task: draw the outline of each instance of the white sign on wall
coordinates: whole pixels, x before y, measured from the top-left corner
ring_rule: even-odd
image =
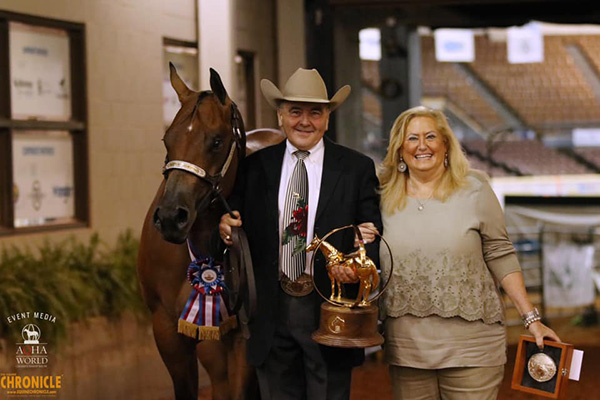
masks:
[[[36,27],[19,23],[9,22],[9,50],[12,117],[16,119],[26,119],[69,120],[71,116],[71,93],[70,70],[69,39],[66,32],[62,30]]]
[[[539,63],[544,61],[544,46],[543,35],[539,24],[535,23],[530,23],[521,27],[510,27],[507,31],[507,52],[509,63]]]
[[[436,60],[440,62],[473,62],[475,59],[475,51],[474,34],[472,30],[466,29],[445,29],[438,29],[434,31],[435,47]]]
[[[48,132],[19,132],[13,133],[14,222],[16,227],[39,225],[75,217],[74,198],[73,147],[72,139],[68,132],[60,131]]]

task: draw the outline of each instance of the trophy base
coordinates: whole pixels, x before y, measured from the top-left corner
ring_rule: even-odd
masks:
[[[329,346],[347,348],[363,348],[381,345],[384,341],[383,337],[377,332],[377,325],[378,307],[371,305],[363,307],[352,308],[341,306],[336,306],[326,302],[321,305],[320,326],[318,330],[312,334],[312,338],[318,343]]]

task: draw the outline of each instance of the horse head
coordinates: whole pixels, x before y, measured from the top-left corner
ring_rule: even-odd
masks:
[[[306,248],[305,251],[308,252],[316,250],[320,240],[316,234],[315,234],[313,239]]]
[[[211,91],[196,92],[189,89],[179,76],[174,66],[170,62],[170,81],[181,103],[181,107],[163,138],[167,153],[163,172],[165,177],[164,190],[153,213],[153,223],[164,239],[173,243],[181,243],[185,241],[198,215],[205,211],[218,196],[226,196],[231,192],[235,178],[237,166],[245,151],[245,135],[241,116],[235,104],[229,97],[218,73],[211,68],[210,73],[210,81]]]

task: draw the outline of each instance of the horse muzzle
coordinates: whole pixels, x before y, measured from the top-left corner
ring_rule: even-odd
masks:
[[[192,216],[192,212],[185,206],[176,206],[172,207],[166,206],[157,206],[153,215],[153,222],[155,227],[166,241],[173,243],[180,244],[184,242],[187,237],[195,218]]]

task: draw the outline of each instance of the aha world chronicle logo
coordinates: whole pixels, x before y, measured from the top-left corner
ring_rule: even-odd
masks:
[[[35,369],[48,368],[49,358],[47,347],[48,343],[42,339],[42,331],[38,325],[27,320],[33,318],[39,320],[55,323],[57,319],[50,314],[37,312],[23,312],[12,315],[7,318],[9,324],[23,319],[23,325],[21,331],[22,342],[16,342],[15,359],[15,367],[18,372],[6,373],[0,373],[0,388],[4,390],[6,395],[10,397],[21,397],[31,395],[38,397],[55,397],[62,385],[62,375],[42,375],[38,372],[31,374]]]

